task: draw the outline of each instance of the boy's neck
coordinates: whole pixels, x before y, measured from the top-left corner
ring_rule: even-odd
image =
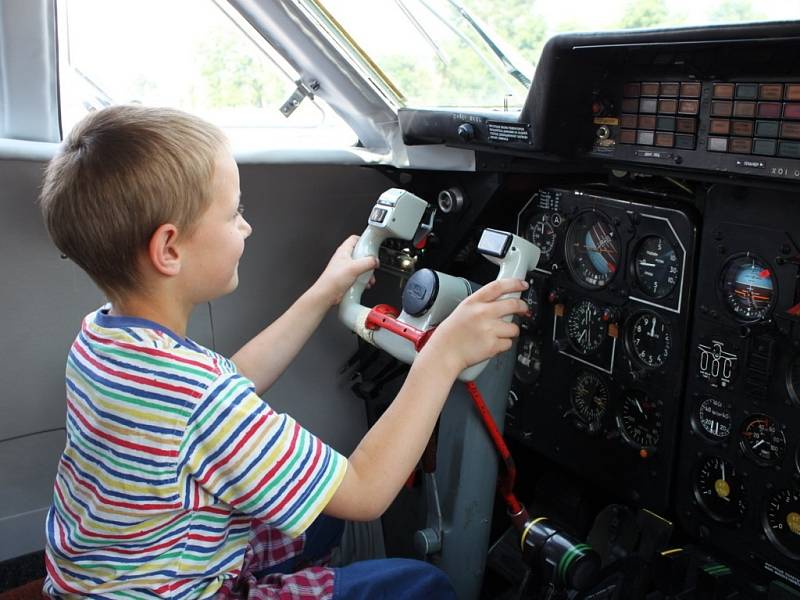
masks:
[[[167,328],[181,337],[186,337],[188,322],[192,307],[185,307],[174,301],[161,301],[157,298],[142,298],[134,296],[130,296],[122,300],[112,301],[109,315],[116,316],[134,317],[152,321]]]

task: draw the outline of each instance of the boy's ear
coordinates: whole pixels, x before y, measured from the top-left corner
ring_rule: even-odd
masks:
[[[148,254],[149,260],[153,268],[160,273],[167,276],[172,276],[177,275],[180,271],[181,264],[179,248],[177,244],[178,230],[176,226],[170,223],[166,223],[158,227],[151,237],[148,246]]]

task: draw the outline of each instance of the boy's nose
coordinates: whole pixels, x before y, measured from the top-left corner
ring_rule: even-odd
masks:
[[[245,239],[251,235],[253,229],[249,222],[243,218],[241,219],[242,225],[243,235]]]

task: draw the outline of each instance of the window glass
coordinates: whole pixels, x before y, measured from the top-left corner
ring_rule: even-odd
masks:
[[[529,87],[523,81],[531,79],[545,42],[555,34],[571,31],[591,32],[640,28],[689,26],[776,20],[800,19],[800,3],[796,0],[570,0],[371,0],[367,3],[348,0],[296,0],[319,14],[330,16],[329,30],[346,46],[349,38],[363,51],[399,92],[398,101],[411,106],[452,106],[470,108],[521,107]],[[350,50],[356,56],[359,52],[351,45]]]
[[[180,108],[210,120],[223,128],[237,147],[304,145],[353,145],[357,140],[351,129],[319,98],[305,99],[288,118],[279,110],[295,90],[298,76],[249,25],[224,2],[207,0],[58,0],[57,9],[59,32],[59,65],[62,129],[65,133],[88,111],[112,104],[133,103]]]

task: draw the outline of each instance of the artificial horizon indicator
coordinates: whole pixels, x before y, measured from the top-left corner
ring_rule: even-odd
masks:
[[[757,322],[766,318],[774,305],[776,296],[776,282],[771,267],[764,261],[749,254],[744,254],[730,259],[723,269],[721,285],[723,297],[728,307],[738,320],[745,322]]]
[[[599,289],[607,286],[617,273],[620,262],[620,248],[615,229],[605,217],[594,211],[585,211],[577,216],[569,226],[566,237],[565,250],[568,268],[576,282],[587,289]]]

